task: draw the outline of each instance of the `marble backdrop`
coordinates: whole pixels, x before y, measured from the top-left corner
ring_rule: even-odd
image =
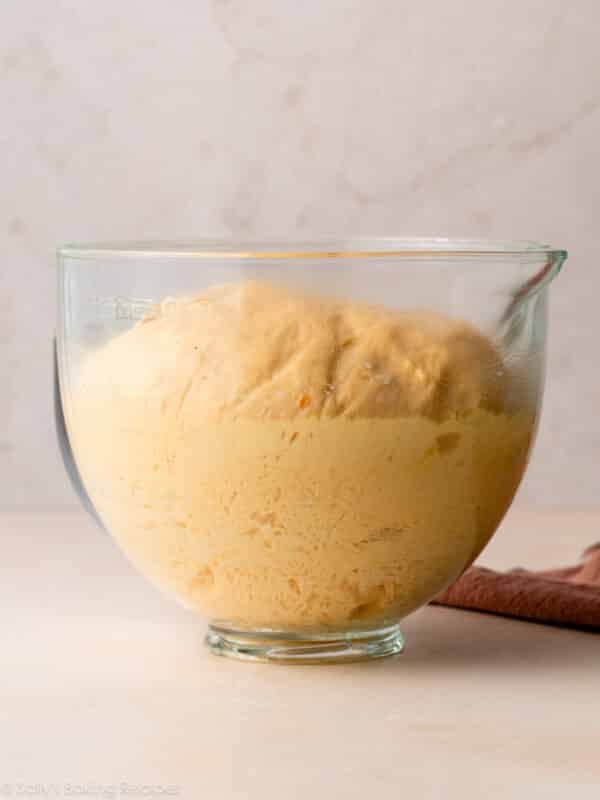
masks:
[[[65,240],[242,236],[307,237],[326,234],[423,234],[533,238],[569,248],[570,260],[553,289],[548,391],[538,445],[518,503],[537,507],[591,507],[600,505],[600,393],[597,234],[600,224],[600,4],[595,0],[338,0],[171,0],[7,2],[0,28],[0,98],[2,102],[0,180],[0,506],[61,506],[77,502],[64,477],[54,438],[51,409],[51,350],[55,288],[54,247]]]

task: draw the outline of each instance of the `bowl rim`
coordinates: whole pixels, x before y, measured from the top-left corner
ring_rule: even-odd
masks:
[[[266,240],[206,239],[174,241],[116,241],[64,244],[57,249],[59,259],[105,259],[176,258],[258,260],[329,259],[350,258],[355,259],[418,258],[513,258],[522,259],[541,258],[562,261],[567,257],[567,251],[534,241],[475,238],[363,236],[359,237],[332,237],[303,240],[270,239]]]

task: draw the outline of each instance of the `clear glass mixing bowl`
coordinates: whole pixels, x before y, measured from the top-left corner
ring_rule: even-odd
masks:
[[[66,464],[83,501],[144,575],[209,621],[208,646],[218,654],[281,662],[341,661],[390,655],[403,649],[398,621],[439,593],[475,559],[501,522],[522,477],[538,419],[544,376],[547,289],[567,254],[536,243],[462,240],[353,239],[299,244],[209,242],[70,245],[59,250],[59,314],[57,334],[57,422]]]

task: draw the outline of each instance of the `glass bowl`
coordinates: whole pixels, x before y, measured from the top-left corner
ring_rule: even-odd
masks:
[[[439,593],[472,563],[500,524],[523,476],[537,423],[544,379],[547,289],[567,254],[536,243],[433,239],[352,239],[311,243],[150,243],[71,245],[59,250],[59,284],[57,421],[66,464],[84,503],[144,575],[208,621],[207,645],[217,654],[278,662],[332,662],[392,655],[404,647],[398,621]]]

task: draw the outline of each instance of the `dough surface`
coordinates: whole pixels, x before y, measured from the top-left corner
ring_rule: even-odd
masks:
[[[346,629],[394,621],[425,602],[461,573],[485,545],[508,507],[524,470],[534,422],[529,412],[507,408],[509,376],[493,344],[468,325],[433,313],[403,313],[309,296],[267,284],[244,282],[211,288],[197,297],[166,300],[142,321],[85,358],[73,395],[68,417],[74,451],[88,491],[106,525],[133,562],[151,579],[209,618],[247,628]]]

